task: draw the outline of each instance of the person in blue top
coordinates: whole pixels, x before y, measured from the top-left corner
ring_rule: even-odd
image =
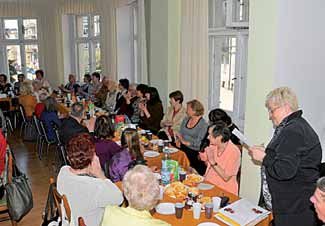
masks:
[[[61,124],[61,122],[58,116],[57,109],[57,104],[54,98],[52,97],[47,97],[44,103],[45,104],[45,108],[41,115],[41,121],[43,121],[46,127],[48,139],[51,140],[51,141],[56,139],[55,132],[54,132],[52,124],[54,123],[57,124],[58,128]]]

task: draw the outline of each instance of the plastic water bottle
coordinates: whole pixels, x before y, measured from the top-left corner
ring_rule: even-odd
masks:
[[[161,170],[161,180],[163,185],[168,185],[170,182],[170,173],[167,167],[166,162],[164,159],[162,162],[163,166]]]

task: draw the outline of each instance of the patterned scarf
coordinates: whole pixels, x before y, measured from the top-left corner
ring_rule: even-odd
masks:
[[[264,200],[265,208],[269,210],[272,210],[272,199],[267,182],[266,177],[266,169],[264,165],[263,164],[261,168],[262,192],[263,198]],[[288,117],[286,117],[276,128],[274,132],[273,136],[270,142],[271,143],[275,141],[279,136],[279,135],[284,127],[286,126],[289,120],[288,121]]]

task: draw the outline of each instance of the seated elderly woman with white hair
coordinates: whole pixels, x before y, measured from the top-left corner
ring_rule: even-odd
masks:
[[[155,207],[158,203],[160,190],[158,182],[154,175],[148,167],[141,165],[137,165],[131,170],[127,172],[123,179],[123,184],[124,194],[130,206],[126,208],[114,206],[108,206],[106,207],[101,226],[121,226],[119,225],[128,226],[169,226],[170,224],[152,217],[149,211]]]

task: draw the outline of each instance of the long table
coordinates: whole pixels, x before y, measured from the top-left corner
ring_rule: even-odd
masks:
[[[195,226],[199,224],[199,223],[208,222],[213,222],[218,224],[222,226],[226,226],[226,224],[218,220],[214,217],[210,219],[206,219],[205,217],[205,213],[203,212],[202,211],[199,219],[194,219],[193,216],[193,212],[190,210],[186,210],[184,209],[182,218],[181,219],[177,219],[175,215],[164,215],[157,213],[153,211],[152,216],[155,218],[160,219],[174,226]],[[204,196],[208,196],[212,197],[217,196],[225,196],[229,197],[229,202],[233,202],[240,199],[241,198],[220,188],[216,186],[210,190],[200,190],[200,191]],[[269,226],[271,221],[273,220],[272,214],[269,214],[267,218],[266,218],[258,224],[256,225],[261,226]],[[183,200],[172,198],[166,195],[164,195],[162,200],[159,202],[171,202],[173,203],[180,202]],[[123,192],[123,187],[121,182],[117,182],[116,184]]]

